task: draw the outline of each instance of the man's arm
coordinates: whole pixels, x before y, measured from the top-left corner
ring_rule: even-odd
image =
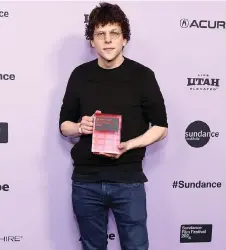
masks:
[[[135,138],[128,141],[127,144],[128,149],[138,148],[145,147],[163,139],[167,136],[168,132],[168,126],[166,110],[164,99],[159,86],[156,80],[154,72],[148,69],[143,79],[142,92],[141,99],[144,116],[146,121],[151,123],[152,127],[145,132],[145,133],[140,136]]]
[[[131,140],[127,141],[127,149],[130,150],[136,148],[146,147],[147,146],[159,141],[163,139],[167,136],[168,132],[168,128],[164,127],[157,126],[153,126],[142,135]]]
[[[97,110],[95,112],[92,116],[83,116],[81,120],[77,123],[66,121],[61,124],[61,130],[63,135],[68,136],[77,137],[83,134],[85,135],[92,134],[93,132],[93,124],[94,114],[96,113],[101,113],[101,111]]]
[[[114,158],[118,158],[124,153],[129,150],[137,148],[145,147],[163,139],[167,136],[168,132],[168,125],[167,118],[166,109],[163,97],[158,84],[155,77],[154,72],[149,69],[140,77],[141,81],[141,104],[142,108],[143,116],[146,122],[147,123],[151,123],[151,128],[149,129],[143,134],[137,137],[121,143],[118,147],[120,149],[120,153],[116,155],[112,154],[103,154],[103,155]]]
[[[79,86],[80,79],[78,75],[77,73],[76,75],[76,70],[74,70],[71,74],[69,78],[65,93],[63,99],[61,109],[60,111],[59,124],[60,133],[64,136],[69,136],[76,137],[80,135],[79,130],[80,123],[79,121],[80,115],[80,111],[79,90]]]
[[[62,135],[70,137],[77,137],[81,135],[81,132],[79,128],[80,127],[80,123],[75,123],[70,121],[67,121],[63,122],[60,126],[60,128]]]
[[[91,116],[84,116],[82,117],[80,109],[81,108],[80,103],[81,90],[80,87],[81,85],[85,86],[82,83],[82,76],[83,72],[79,73],[80,72],[79,68],[76,68],[71,74],[69,79],[63,99],[63,101],[60,112],[59,125],[60,132],[63,136],[70,137],[79,137],[77,136],[92,134],[93,128],[93,115]],[[97,110],[94,112],[102,112],[98,110]]]

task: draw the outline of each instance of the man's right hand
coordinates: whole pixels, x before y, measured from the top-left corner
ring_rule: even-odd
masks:
[[[95,112],[92,116],[83,116],[81,121],[79,125],[80,129],[82,134],[92,134],[93,132],[93,126],[94,114],[96,113],[101,113],[101,111],[97,110]]]

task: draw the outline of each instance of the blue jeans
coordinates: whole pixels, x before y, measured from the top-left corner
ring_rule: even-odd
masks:
[[[80,232],[82,245],[84,250],[107,250],[107,236],[108,214],[109,209],[111,209],[114,215],[118,231],[121,247],[122,250],[148,250],[149,246],[148,235],[146,223],[147,219],[146,202],[146,194],[144,186],[144,183],[134,183],[132,184],[118,183],[98,182],[96,183],[72,182],[72,198],[73,210],[77,220]]]

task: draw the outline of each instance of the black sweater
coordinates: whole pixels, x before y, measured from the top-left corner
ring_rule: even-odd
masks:
[[[118,114],[122,114],[122,122],[121,141],[125,141],[137,137],[146,132],[149,128],[149,122],[153,126],[155,125],[163,127],[168,127],[166,111],[163,97],[153,71],[141,64],[125,57],[125,59],[119,67],[112,69],[105,69],[100,67],[97,62],[97,59],[83,64],[75,68],[71,74],[68,82],[60,113],[59,125],[65,121],[78,122],[84,115],[92,116],[95,111],[99,110],[103,113]],[[75,144],[71,151],[71,155],[75,166],[72,178],[75,181],[105,181],[128,182],[141,182],[148,181],[142,170],[142,161],[145,155],[146,147],[134,149],[126,152],[117,159],[113,160],[109,158],[93,154],[91,151],[92,135],[82,135],[78,143]]]

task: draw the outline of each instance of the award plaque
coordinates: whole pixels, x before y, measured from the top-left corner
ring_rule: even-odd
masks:
[[[121,138],[121,134],[122,116],[120,115],[98,113],[97,113],[95,114],[94,115],[94,121],[92,139],[92,152],[95,153],[107,153],[118,154],[119,152],[118,145],[120,144]]]

